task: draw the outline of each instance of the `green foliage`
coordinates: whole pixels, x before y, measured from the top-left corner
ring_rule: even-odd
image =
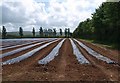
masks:
[[[62,36],[62,29],[60,29],[60,36]]]
[[[118,44],[120,41],[120,37],[119,39],[120,32],[119,34],[120,30],[120,2],[116,3],[117,2],[107,2],[103,3],[98,9],[97,8],[94,14],[92,14],[92,19],[88,19],[83,22],[80,22],[80,23],[73,33],[73,37],[81,38],[92,39],[99,41],[105,42],[114,43]]]
[[[32,34],[33,32],[33,37],[35,37],[35,30],[33,26]]]
[[[40,37],[43,37],[43,30],[41,26],[39,30]]]
[[[70,28],[65,28],[65,37],[69,37],[68,38],[72,36],[72,33],[70,32]]]
[[[50,37],[54,36],[53,30],[52,29],[48,29],[47,31],[48,33],[48,37]]]
[[[94,32],[96,36],[96,38],[95,36],[96,40],[102,41],[106,41],[110,42],[117,43],[119,38],[118,37],[119,33],[117,32],[120,30],[119,27],[120,29],[120,24],[117,23],[120,23],[120,18],[119,20],[120,16],[120,1],[119,3],[115,3],[115,2],[113,3],[103,3],[102,6],[98,7],[100,8],[95,11],[97,12],[93,14],[93,18],[92,18],[93,20]]]
[[[68,28],[68,37],[70,37],[70,28]]]
[[[65,37],[67,37],[67,28],[65,28]]]
[[[3,26],[2,33],[0,33],[0,38],[9,38],[7,39],[12,38],[41,38],[39,37],[44,38],[64,38],[64,36],[61,28],[59,33],[55,30],[57,29],[50,29],[50,28],[42,30],[44,29],[41,27],[40,26],[39,32],[35,32],[35,28],[33,27],[31,31],[23,31],[23,28],[21,27],[19,27],[19,31],[17,32],[6,32],[6,30],[5,26]],[[66,37],[68,37],[68,32],[69,30],[69,34],[71,37],[72,33],[70,33],[70,30],[66,29],[67,33]]]
[[[56,29],[53,29],[53,33],[55,38],[56,36],[57,32],[56,34]]]
[[[73,36],[77,38],[91,38],[93,36],[94,28],[92,25],[92,20],[88,19],[86,21],[82,22],[81,21],[77,29],[73,32]]]
[[[3,39],[6,38],[7,33],[6,30],[5,26],[3,26],[2,33],[2,37]]]
[[[19,29],[19,34],[22,39],[23,36],[23,30],[21,26]]]

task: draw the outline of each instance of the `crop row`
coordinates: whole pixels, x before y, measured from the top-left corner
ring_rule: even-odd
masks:
[[[0,57],[1,58],[8,56],[12,56],[12,55],[17,53],[20,52],[21,52],[27,49],[32,48],[37,45],[38,45],[42,44],[44,45],[41,45],[41,46],[30,51],[20,56],[7,60],[3,62],[1,62],[1,65],[4,65],[17,63],[28,58],[32,56],[37,52],[44,48],[45,48],[49,45],[54,43],[58,41],[60,41],[52,50],[47,56],[42,59],[38,61],[38,64],[46,64],[53,60],[55,57],[59,55],[59,51],[61,47],[66,39],[61,39],[63,40],[59,39],[50,39],[48,40],[46,42],[46,40],[39,42],[38,43],[26,46],[13,50],[12,51],[1,54]],[[71,39],[69,38],[71,45],[72,45],[73,53],[76,57],[79,63],[82,64],[90,64],[90,63],[84,56],[80,51],[78,47],[76,46],[75,42],[79,44],[78,45],[85,49],[91,56],[92,56],[107,63],[115,63],[114,61],[100,54],[88,47],[86,45],[79,41],[75,39]],[[19,46],[18,44],[17,46],[13,46],[1,49],[3,50],[13,48]],[[27,43],[25,44],[29,44],[31,43]],[[46,43],[44,44],[42,43]]]

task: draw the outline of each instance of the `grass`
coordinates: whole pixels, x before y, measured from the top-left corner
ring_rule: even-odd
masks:
[[[117,44],[113,43],[101,41],[98,41],[90,39],[82,39],[80,40],[84,40],[91,43],[97,44],[106,48],[118,50],[120,50],[120,48],[118,44],[116,43]]]

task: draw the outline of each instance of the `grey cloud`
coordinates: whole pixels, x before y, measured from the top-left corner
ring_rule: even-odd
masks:
[[[12,10],[8,7],[4,5],[2,5],[2,22],[3,24],[8,23],[23,23],[27,21],[29,19],[26,17],[25,16],[24,8],[23,11],[19,10],[19,12],[17,12],[14,10]]]
[[[95,9],[94,4],[91,9],[91,3],[89,7],[85,9],[84,8],[76,2],[72,3],[70,3],[74,5],[66,4],[67,3],[68,3],[72,0],[67,0],[60,3],[57,2],[57,0],[56,1],[56,3],[52,4],[50,4],[50,2],[51,0],[46,4],[46,2],[40,3],[32,2],[37,0],[25,0],[26,2],[27,3],[21,2],[23,0],[19,0],[19,2],[15,2],[15,0],[11,0],[14,2],[6,2],[0,6],[0,9],[2,9],[2,23],[9,28],[9,27],[12,29],[7,29],[11,31],[14,30],[18,30],[17,28],[21,26],[22,28],[23,26],[24,30],[31,30],[33,26],[37,28],[39,28],[41,26],[45,28],[62,27],[67,27],[71,28],[72,31],[76,28],[80,21],[82,21],[90,16],[88,13],[91,13]],[[31,2],[30,4],[26,4],[28,3],[27,2]],[[73,11],[72,9],[73,6]],[[56,5],[57,4],[59,5]],[[29,5],[31,6],[28,6]]]

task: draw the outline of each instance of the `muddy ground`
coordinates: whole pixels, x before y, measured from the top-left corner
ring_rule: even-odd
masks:
[[[66,39],[63,44],[59,51],[59,55],[53,60],[49,63],[46,65],[42,65],[38,64],[38,61],[48,55],[50,52],[61,40],[50,45],[36,53],[31,57],[20,62],[15,64],[2,66],[2,80],[5,81],[82,81],[118,81],[118,71],[120,70],[120,66],[119,66],[115,64],[108,64],[91,56],[91,55],[87,53],[87,51],[80,46],[74,41],[77,46],[82,54],[89,60],[90,64],[82,64],[78,63],[78,62],[75,55],[73,53],[72,47],[69,39]],[[87,43],[83,41],[82,42],[96,51],[99,51],[99,53],[103,54],[108,57],[118,62],[117,57],[110,55],[109,57],[107,50],[104,53],[104,49],[103,52],[101,47],[101,50],[98,46],[94,46],[90,43]],[[4,61],[14,57],[20,56],[20,55],[25,53],[33,49],[32,47],[31,49],[29,49],[9,57],[3,59]],[[33,48],[37,48],[39,46],[37,46]],[[118,56],[117,54],[116,56]]]

